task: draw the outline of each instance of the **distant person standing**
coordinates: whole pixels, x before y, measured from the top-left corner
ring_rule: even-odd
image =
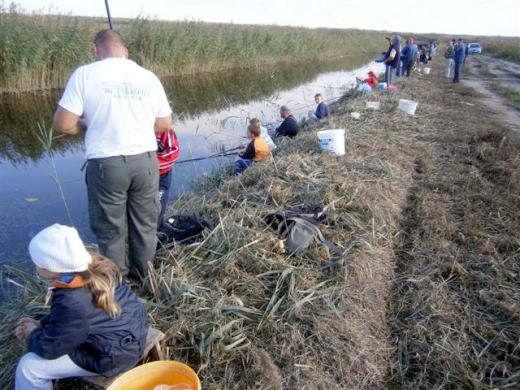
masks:
[[[446,78],[450,78],[451,72],[452,67],[453,69],[454,59],[454,40],[450,40],[449,42],[448,40],[448,46],[444,54],[445,60],[446,58],[445,67],[445,76]]]
[[[156,246],[156,229],[160,206],[158,197],[159,171],[156,156],[157,145],[155,134],[171,129],[171,110],[163,87],[156,75],[127,59],[128,51],[121,36],[113,30],[101,30],[95,37],[95,53],[97,61],[80,67],[74,71],[69,80],[54,116],[53,128],[61,133],[70,134],[84,133],[87,164],[86,179],[88,194],[90,225],[98,243],[100,252],[117,263],[123,275],[129,274],[133,277],[145,277],[148,273],[149,263],[154,261]],[[129,263],[126,262],[127,238],[128,244]]]
[[[456,83],[460,82],[460,76],[461,68],[465,60],[465,47],[464,43],[462,39],[458,39],[458,40],[454,47],[454,75],[453,82]]]
[[[403,76],[405,73],[407,77],[409,77],[412,69],[416,61],[418,49],[414,38],[410,37],[407,41],[407,43],[403,49],[401,56],[403,63]]]
[[[296,136],[299,130],[299,126],[297,121],[287,106],[283,105],[280,109],[280,116],[284,119],[280,126],[276,129],[275,134],[276,137],[282,136],[286,136],[292,138]]]
[[[400,45],[401,37],[398,35],[394,35],[392,39],[386,38],[391,42],[387,51],[384,55],[381,61],[378,60],[378,62],[384,62],[386,68],[385,73],[385,81],[388,87],[392,82],[392,74],[394,69],[396,69],[399,63],[401,54],[401,49]]]

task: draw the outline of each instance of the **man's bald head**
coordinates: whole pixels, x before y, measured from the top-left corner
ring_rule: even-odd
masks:
[[[94,41],[96,49],[96,58],[100,60],[111,57],[127,57],[128,51],[125,44],[123,39],[120,34],[112,30],[105,29],[107,30],[102,30],[97,33]]]

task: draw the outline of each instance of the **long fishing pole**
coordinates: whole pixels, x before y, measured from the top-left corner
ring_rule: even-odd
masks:
[[[212,155],[198,158],[187,159],[175,162],[175,165],[191,162],[199,161],[218,157],[224,157],[238,154],[239,152],[236,150],[241,149],[242,149],[241,145],[240,147],[238,147],[226,150]]]
[[[108,21],[110,30],[113,30],[112,18],[111,17],[110,10],[108,2],[108,0],[105,0],[106,11],[107,13]]]

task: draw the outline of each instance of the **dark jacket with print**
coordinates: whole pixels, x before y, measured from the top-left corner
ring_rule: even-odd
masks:
[[[41,320],[42,328],[34,330],[29,337],[28,350],[46,359],[54,359],[67,354],[75,364],[86,370],[106,376],[112,376],[120,373],[136,365],[139,361],[145,347],[148,325],[147,315],[144,306],[125,284],[119,284],[115,291],[115,297],[122,310],[119,316],[112,318],[105,311],[94,304],[92,295],[86,288],[57,288],[53,291],[51,309],[50,313]]]
[[[399,63],[401,55],[401,47],[399,43],[395,43],[390,45],[387,51],[384,56],[384,63],[387,65],[393,67],[391,68],[396,68]],[[392,58],[392,54],[394,55]]]

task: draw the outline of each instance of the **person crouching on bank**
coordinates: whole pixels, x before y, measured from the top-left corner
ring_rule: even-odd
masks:
[[[259,123],[253,124],[252,122],[248,127],[247,132],[248,136],[251,140],[244,152],[239,155],[235,162],[235,174],[238,175],[241,173],[255,162],[264,161],[270,154],[268,143],[261,137],[261,129]]]

